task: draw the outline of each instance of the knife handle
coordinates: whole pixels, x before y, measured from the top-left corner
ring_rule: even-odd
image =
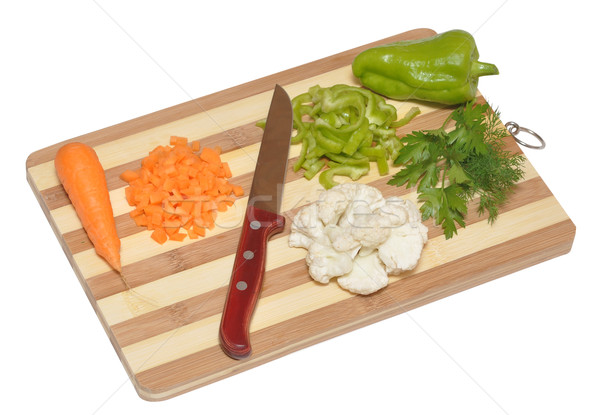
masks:
[[[266,263],[266,251],[268,239],[274,234],[281,232],[284,228],[285,220],[283,216],[252,206],[248,206],[242,227],[242,231],[235,259],[230,283],[221,321],[219,336],[221,345],[226,354],[235,359],[242,359],[249,356],[251,352],[249,333],[250,320],[260,292]]]

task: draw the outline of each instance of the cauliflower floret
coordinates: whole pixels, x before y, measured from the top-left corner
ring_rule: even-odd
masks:
[[[349,227],[349,226],[328,225],[325,229],[325,233],[334,249],[340,252],[350,251],[360,247],[360,243],[353,236]]]
[[[385,205],[380,208],[380,214],[386,217],[390,224],[390,227],[395,227],[403,225],[409,221],[409,208],[407,208],[407,201],[399,197],[393,197],[386,199]]]
[[[408,223],[401,226],[393,228],[389,239],[378,248],[379,259],[384,263],[388,274],[397,275],[404,271],[411,270],[416,266],[421,255],[422,249],[427,240],[427,227],[420,222]]]
[[[290,247],[296,247],[308,249],[314,243],[313,239],[300,232],[292,232],[289,237],[288,243]]]
[[[338,185],[328,191],[334,190],[343,193],[348,201],[352,200],[354,197],[357,191],[357,187],[359,186],[363,186],[362,184],[354,183],[345,183]]]
[[[307,249],[313,243],[310,241],[318,242],[324,244],[329,244],[329,240],[324,233],[324,227],[322,223],[318,218],[317,214],[318,208],[315,204],[310,204],[300,209],[300,210],[294,217],[291,227],[291,234],[288,244],[293,247],[302,247]]]
[[[345,275],[337,279],[338,284],[343,288],[351,292],[364,295],[371,294],[388,285],[389,278],[376,253],[374,252],[369,255],[363,256],[357,256],[354,261],[354,265],[351,271]]]
[[[372,211],[381,208],[385,203],[385,199],[379,190],[376,188],[368,185],[356,183],[356,190],[352,199],[351,198],[352,205],[359,204],[367,204]]]
[[[338,222],[339,218],[344,212],[348,206],[347,192],[342,191],[338,186],[322,193],[317,204],[318,208],[317,211],[319,219],[323,222],[324,225],[334,224]]]
[[[361,255],[367,255],[388,239],[391,231],[391,223],[389,218],[380,214],[379,211],[373,212],[367,205],[357,205],[353,212],[353,222],[351,228],[352,237],[362,245],[361,251]]]
[[[388,285],[388,273],[395,274],[415,268],[420,257],[423,245],[427,240],[427,229],[421,222],[421,215],[414,203],[398,197],[391,197],[386,200],[378,189],[367,185],[356,183],[342,184],[322,193],[319,201],[302,208],[295,217],[292,223],[289,245],[293,247],[301,247],[308,250],[306,258],[309,273],[314,280],[325,284],[336,277],[340,286],[352,292],[362,294],[370,294]]]
[[[309,246],[306,261],[309,267],[309,273],[313,279],[324,284],[328,283],[331,278],[343,275],[351,271],[353,267],[353,259],[357,252],[339,252],[331,247],[316,242]]]

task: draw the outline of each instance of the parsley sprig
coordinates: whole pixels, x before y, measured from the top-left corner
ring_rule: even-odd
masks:
[[[441,225],[447,239],[458,233],[457,226],[465,227],[465,218],[469,202],[479,196],[478,214],[483,215],[487,210],[489,223],[493,223],[498,215],[500,206],[506,201],[514,185],[525,175],[522,168],[525,158],[519,154],[513,154],[504,149],[503,139],[507,134],[497,111],[493,111],[489,104],[477,104],[470,102],[455,109],[439,129],[415,131],[401,139],[404,145],[393,164],[405,166],[387,184],[399,186],[417,187],[419,201],[423,202],[420,209],[424,221],[433,217],[436,225]],[[446,126],[452,120],[456,121],[454,129],[446,132]]]

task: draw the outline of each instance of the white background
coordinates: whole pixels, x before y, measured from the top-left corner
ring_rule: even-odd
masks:
[[[1,325],[0,412],[23,413],[131,414],[220,413],[302,414],[306,413],[507,414],[600,414],[600,365],[598,241],[598,122],[599,72],[597,18],[590,2],[494,1],[342,1],[244,2],[126,2],[113,0],[69,1],[4,2],[0,12],[0,98],[3,142],[2,261]],[[502,74],[481,79],[479,86],[485,97],[500,110],[504,121],[513,120],[540,133],[549,143],[544,151],[524,151],[578,228],[572,253],[312,347],[165,402],[151,403],[138,398],[25,179],[25,159],[36,149],[383,38],[419,27],[428,27],[440,32],[458,27],[474,34],[483,60],[495,63]]]

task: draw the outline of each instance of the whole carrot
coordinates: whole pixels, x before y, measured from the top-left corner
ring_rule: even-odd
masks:
[[[117,234],[112,207],[110,200],[104,171],[94,150],[90,147],[82,143],[74,142],[65,145],[58,150],[55,160],[55,166],[58,176],[70,199],[83,226],[97,253],[105,259],[116,271],[121,272],[120,255],[120,240]]]

